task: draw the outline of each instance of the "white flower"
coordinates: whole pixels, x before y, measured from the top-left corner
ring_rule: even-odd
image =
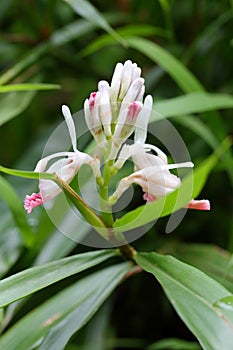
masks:
[[[116,163],[117,167],[121,166],[129,157],[131,157],[137,170],[135,172],[121,180],[116,190],[110,198],[110,201],[116,202],[131,184],[135,183],[141,186],[144,192],[148,193],[156,198],[162,197],[175,190],[181,184],[180,178],[170,172],[169,170],[184,167],[193,167],[193,163],[189,162],[174,164],[168,164],[166,155],[160,150],[152,145],[142,145],[137,143],[130,146],[125,144],[120,154],[119,159]],[[146,152],[149,147],[157,152],[157,156]]]
[[[131,145],[125,145],[120,153],[119,157],[115,165],[116,168],[120,169],[126,160],[131,157],[134,163],[136,171],[130,175],[121,180],[116,190],[109,199],[110,203],[115,203],[128,188],[134,183],[139,185],[145,193],[143,197],[148,203],[162,197],[163,197],[177,189],[181,184],[180,178],[170,172],[169,170],[185,167],[192,167],[194,166],[192,162],[188,162],[175,164],[168,164],[167,157],[165,153],[155,146],[147,144],[142,145],[138,143]],[[192,199],[185,207],[192,209],[205,210],[210,210],[210,204],[208,200],[194,200]],[[151,150],[155,151],[157,155],[146,153]]]
[[[97,144],[108,148],[108,159],[115,159],[120,148],[129,136],[137,129],[137,135],[139,135],[141,129],[147,127],[150,112],[152,105],[152,97],[148,95],[145,99],[145,108],[143,102],[143,98],[145,90],[144,80],[141,76],[141,69],[134,63],[129,60],[124,63],[118,63],[115,68],[110,86],[105,80],[98,83],[98,91],[91,94],[89,99],[84,102],[84,109],[86,122],[89,129],[95,139]],[[139,118],[142,108],[145,119]],[[106,140],[114,141],[106,147]],[[146,115],[145,109],[149,110]],[[144,129],[144,134],[147,132]],[[144,137],[140,135],[141,139]]]
[[[91,166],[93,170],[95,177],[97,178],[101,176],[99,166],[99,160],[94,158],[87,154],[79,151],[77,148],[76,137],[76,133],[74,124],[69,108],[66,106],[62,106],[62,110],[69,132],[73,148],[73,152],[59,152],[48,156],[40,160],[37,164],[34,171],[39,172],[55,173],[59,177],[66,183],[70,183],[80,168],[83,164],[87,164]],[[24,206],[28,213],[31,213],[32,209],[37,206],[51,199],[57,195],[62,191],[61,189],[54,181],[50,180],[40,179],[39,184],[39,190],[40,190],[38,194],[33,193],[31,196],[27,195],[24,202]],[[60,157],[64,157],[56,161],[46,170],[47,165],[49,161],[53,159]]]

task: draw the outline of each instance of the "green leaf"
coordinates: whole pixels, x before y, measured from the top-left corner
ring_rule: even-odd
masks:
[[[72,334],[80,329],[95,313],[104,301],[121,281],[125,275],[132,267],[131,263],[126,262],[113,266],[104,269],[80,280],[64,290],[60,292],[24,317],[6,332],[0,339],[0,348],[6,350],[26,350],[33,346],[35,343],[44,341],[44,349],[48,348],[46,344],[49,344],[49,350],[56,349],[63,349]]]
[[[134,258],[138,265],[148,272],[152,273],[161,284],[167,296],[181,318],[197,338],[204,349],[206,350],[233,349],[233,317],[229,319],[225,313],[213,306],[213,303],[222,298],[229,296],[231,294],[227,290],[215,281],[200,271],[170,256],[164,256],[154,253],[137,253]]]
[[[0,126],[12,119],[24,111],[28,106],[32,100],[35,95],[36,91],[28,91],[26,92],[12,92],[6,95],[4,95],[0,96],[0,103],[1,107],[0,114]]]
[[[9,211],[6,213],[1,209],[1,216],[0,239],[0,277],[4,276],[17,261],[23,249],[21,236],[18,229],[14,225],[12,221],[11,215]]]
[[[22,84],[13,84],[0,86],[0,93],[12,92],[19,91],[32,91],[37,90],[35,91],[42,90],[49,90],[60,89],[60,85],[54,84],[47,84],[43,83],[39,84],[33,83],[26,83]]]
[[[159,113],[166,117],[172,117],[189,114],[198,113],[219,109],[226,109],[233,108],[233,96],[225,94],[212,94],[204,92],[195,92],[191,93],[177,97],[168,99],[161,101],[155,102],[154,109]],[[150,121],[153,122],[153,113],[152,118]]]
[[[206,124],[199,119],[193,116],[189,115],[183,116],[184,115],[175,117],[175,121],[189,129],[200,137],[214,150],[219,146],[219,142],[218,140],[211,130],[211,129],[206,126]]]
[[[67,3],[72,7],[75,12],[87,20],[105,30],[106,31],[120,43],[124,45],[124,47],[126,43],[122,37],[116,32],[113,29],[99,11],[89,2],[85,0],[63,0]]]
[[[193,266],[199,269],[213,278],[226,288],[233,293],[233,265],[231,259],[231,254],[227,251],[223,249],[213,245],[203,244],[182,244],[178,243],[164,248],[167,253],[171,254],[180,260]]]
[[[138,37],[128,37],[126,39],[129,46],[141,52],[151,59],[154,62],[158,64],[163,67],[166,72],[171,75],[171,76],[181,88],[183,91],[187,92],[202,91],[203,89],[202,85],[199,82],[194,76],[178,59],[173,56],[166,50],[157,44],[146,39]]]
[[[146,350],[168,350],[166,349],[173,350],[201,350],[201,348],[197,343],[193,342],[191,342],[175,338],[169,338],[167,339],[163,339],[149,346]]]
[[[152,202],[139,207],[133,211],[129,212],[119,219],[116,220],[113,226],[115,230],[121,232],[129,230],[146,224],[152,221],[157,218],[165,216],[185,206],[191,199],[196,197],[201,191],[206,181],[209,174],[216,164],[220,155],[227,149],[231,146],[228,140],[208,158],[199,166],[192,172],[183,179],[181,186],[170,194],[164,197]]]
[[[0,167],[0,172],[2,172],[6,174],[15,176],[20,177],[34,179],[38,179],[36,180],[43,179],[47,179],[51,180],[56,181],[57,179],[55,175],[51,173],[41,172],[25,171],[13,169],[8,168],[1,166]]]
[[[156,36],[166,37],[168,34],[165,30],[159,27],[157,27],[149,25],[129,25],[124,27],[117,30],[116,31],[122,38],[134,35],[147,36],[151,36],[158,35]],[[103,35],[99,37],[79,53],[79,57],[84,57],[93,53],[105,47],[116,43],[115,39],[110,35],[108,34],[103,34]]]
[[[18,273],[0,281],[0,308],[37,291],[60,280],[96,265],[116,255],[116,251],[112,250],[103,250],[101,251],[97,251],[80,254],[41,265],[39,266],[33,267]]]
[[[0,196],[7,204],[11,211],[14,218],[14,220],[22,236],[23,241],[26,246],[29,247],[33,244],[34,240],[34,235],[30,226],[27,221],[26,214],[21,201],[13,188],[7,180],[5,179],[0,175]]]

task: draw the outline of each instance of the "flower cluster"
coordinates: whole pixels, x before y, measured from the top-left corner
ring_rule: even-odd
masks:
[[[143,198],[149,203],[170,193],[180,186],[181,182],[180,178],[171,173],[170,170],[185,167],[193,167],[193,163],[189,162],[174,164],[169,164],[165,153],[157,147],[146,143],[148,123],[153,103],[152,97],[149,95],[144,98],[145,87],[144,80],[141,76],[141,69],[129,60],[124,63],[118,63],[115,68],[111,83],[104,81],[99,82],[97,91],[91,93],[89,98],[85,100],[84,109],[86,123],[97,145],[98,151],[98,156],[92,156],[77,149],[75,126],[68,106],[62,106],[62,110],[70,135],[73,152],[59,152],[41,159],[36,166],[35,171],[40,172],[55,173],[64,181],[69,184],[77,173],[83,164],[88,164],[91,168],[99,186],[108,186],[110,177],[123,167],[126,160],[131,159],[134,164],[134,172],[121,180],[111,197],[104,198],[111,207],[133,183],[138,184],[144,192]],[[25,208],[28,213],[35,207],[56,196],[61,190],[59,186],[50,180],[40,179],[39,184],[39,192],[25,197]],[[185,207],[202,210],[210,210],[209,200],[192,200]],[[99,155],[103,158],[105,169],[105,176],[100,169]],[[126,140],[134,133],[134,143],[130,145],[126,144]],[[48,167],[48,162],[56,158],[60,158]]]

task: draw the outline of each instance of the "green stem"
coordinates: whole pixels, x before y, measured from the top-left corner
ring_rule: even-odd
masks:
[[[112,206],[108,204],[109,190],[109,184],[111,177],[111,171],[110,169],[112,165],[112,161],[108,161],[104,166],[103,183],[102,187],[101,185],[99,190],[100,198],[100,203],[103,221],[105,222],[108,227],[112,227],[114,221],[112,213]]]

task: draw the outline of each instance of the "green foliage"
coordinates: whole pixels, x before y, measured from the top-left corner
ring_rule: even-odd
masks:
[[[231,149],[233,93],[232,74],[232,1],[214,1],[209,6],[209,1],[182,0],[116,1],[66,0],[44,1],[0,1],[1,42],[0,47],[0,144],[1,148],[0,185],[0,307],[0,348],[6,350],[49,350],[180,349],[229,350],[233,348],[233,282],[232,258],[233,246],[232,201],[233,165]],[[154,111],[151,116],[150,127],[159,130],[162,122],[167,119],[174,125],[184,141],[195,165],[194,172],[186,175],[179,189],[161,199],[145,205],[137,191],[126,209],[116,213],[113,226],[118,235],[116,241],[122,240],[121,232],[134,229],[160,218],[142,238],[132,243],[134,248],[127,246],[118,249],[100,250],[77,243],[94,234],[90,227],[94,227],[103,240],[109,239],[113,231],[107,229],[98,209],[94,209],[72,189],[78,190],[76,178],[70,187],[53,174],[32,172],[48,139],[61,120],[60,106],[67,103],[73,112],[83,108],[83,102],[96,87],[98,81],[104,79],[109,81],[115,64],[130,59],[142,67],[147,92],[154,97]],[[25,195],[36,190],[39,178],[55,181],[64,191],[66,197],[90,224],[87,226],[79,216],[75,226],[70,212],[65,206],[58,210],[59,228],[42,208],[38,208],[27,218],[22,204]],[[189,200],[197,196],[211,200],[211,212],[188,211],[182,222],[171,234],[165,236],[166,216],[183,207]],[[90,136],[86,133],[79,138],[79,150],[92,150]],[[76,124],[78,136],[82,133],[82,120]],[[61,227],[66,227],[72,239],[61,233]],[[86,189],[91,188],[90,179],[86,176],[84,183]],[[130,165],[126,163],[125,176],[130,172]],[[119,179],[118,173],[111,182],[115,185]],[[60,208],[58,197],[53,208]],[[152,142],[160,147],[159,141],[152,138]],[[56,151],[60,151],[60,139]]]

